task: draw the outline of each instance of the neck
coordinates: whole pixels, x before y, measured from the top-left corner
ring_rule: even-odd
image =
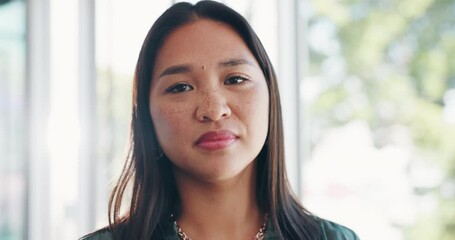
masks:
[[[256,166],[253,162],[242,172],[233,178],[227,180],[208,182],[199,180],[182,173],[176,169],[175,174],[177,184],[180,196],[182,212],[178,218],[179,227],[194,240],[217,239],[252,239],[264,221],[264,216],[259,209],[257,204],[255,188],[256,184]]]

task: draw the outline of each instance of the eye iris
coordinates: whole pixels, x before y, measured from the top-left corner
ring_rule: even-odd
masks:
[[[177,85],[175,88],[176,91],[181,92],[179,91],[184,91],[188,90],[188,86],[186,85]]]
[[[173,86],[171,86],[168,90],[167,88],[167,92],[174,93],[176,93],[188,91],[192,89],[191,86],[184,84],[177,84]]]
[[[241,77],[237,76],[233,77],[232,77],[228,79],[228,83],[231,84],[237,84],[242,82],[245,80]]]

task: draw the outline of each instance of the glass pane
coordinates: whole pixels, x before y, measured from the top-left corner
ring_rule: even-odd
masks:
[[[301,23],[307,25],[309,64],[308,74],[303,81],[302,93],[308,124],[306,138],[311,150],[310,156],[304,167],[304,202],[309,209],[322,216],[345,224],[357,231],[362,239],[376,240],[394,240],[455,239],[455,233],[455,84],[455,34],[454,1],[434,0],[425,1],[405,0],[379,1],[321,1],[311,0],[301,13],[309,21]]]
[[[26,108],[25,104],[26,36],[26,29],[25,2],[16,0],[18,1],[0,1],[0,107],[1,111],[0,116],[0,230],[0,239],[9,240],[25,239],[26,205],[26,168],[25,164],[26,156],[26,142],[27,144],[26,132],[27,120],[25,112]]]

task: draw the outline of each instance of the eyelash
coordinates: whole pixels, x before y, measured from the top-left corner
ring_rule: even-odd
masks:
[[[227,85],[241,84],[248,80],[247,78],[240,76],[236,75],[236,76],[227,77],[229,78],[227,79],[223,82]],[[233,83],[231,83],[227,84],[226,83],[234,79],[242,80],[239,82],[231,84]]]
[[[167,94],[168,93],[179,93],[188,91],[193,90],[193,87],[191,85],[184,83],[177,83],[166,89]],[[231,76],[227,78],[224,82],[225,85],[234,85],[241,84],[248,80],[247,78],[240,76],[236,76],[238,75],[234,76]],[[231,81],[233,80],[237,80],[237,82],[233,83]]]
[[[193,90],[193,87],[188,84],[184,83],[178,83],[176,84],[175,84],[166,89],[166,92],[169,93],[179,93],[188,91]],[[181,89],[184,88],[186,89]]]

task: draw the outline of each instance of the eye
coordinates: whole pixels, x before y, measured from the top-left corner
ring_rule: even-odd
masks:
[[[188,91],[193,90],[193,87],[187,84],[183,83],[178,83],[176,84],[175,84],[166,89],[166,92],[169,93],[179,93]]]
[[[247,78],[240,76],[231,76],[226,79],[224,83],[227,85],[241,84],[242,83],[248,80]]]

